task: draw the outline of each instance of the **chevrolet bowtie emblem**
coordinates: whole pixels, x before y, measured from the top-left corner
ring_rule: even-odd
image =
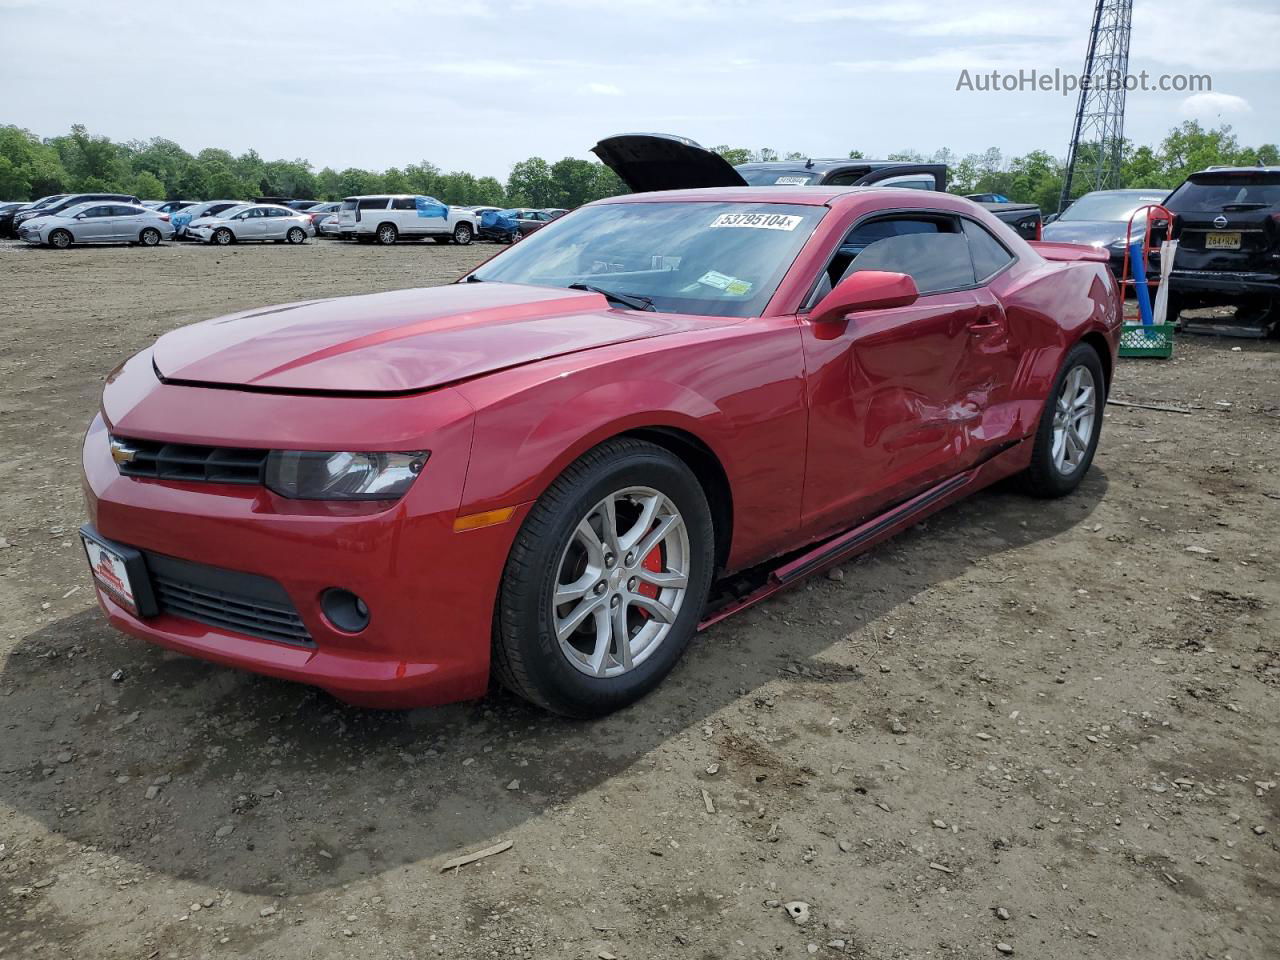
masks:
[[[124,441],[116,439],[113,439],[110,444],[110,451],[113,461],[118,465],[132,463],[135,459],[137,450]]]

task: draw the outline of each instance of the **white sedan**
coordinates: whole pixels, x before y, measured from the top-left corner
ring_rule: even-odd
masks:
[[[315,234],[315,226],[306,214],[283,206],[267,204],[246,204],[226,209],[213,217],[203,217],[192,221],[186,228],[187,235],[201,241],[220,245],[248,241],[269,241],[299,244]]]
[[[69,207],[54,214],[32,218],[22,223],[18,231],[19,238],[29,243],[64,249],[75,243],[124,243],[154,246],[173,237],[174,233],[167,214],[159,214],[140,205],[118,202],[89,201]]]

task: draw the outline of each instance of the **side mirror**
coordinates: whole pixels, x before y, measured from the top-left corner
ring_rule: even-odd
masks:
[[[78,220],[82,220],[86,218],[86,214],[82,213],[77,215],[76,215],[74,219]]]
[[[1044,217],[1043,222],[1044,225],[1048,225],[1056,221],[1059,217],[1059,213],[1051,213]]]
[[[843,280],[815,306],[809,317],[811,324],[846,319],[849,314],[861,311],[893,308],[911,305],[919,298],[919,291],[912,277],[900,273],[868,270],[856,272]]]

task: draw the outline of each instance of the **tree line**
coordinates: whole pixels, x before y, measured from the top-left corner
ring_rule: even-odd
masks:
[[[144,199],[235,199],[271,195],[330,201],[357,194],[400,193],[430,195],[448,204],[572,208],[592,200],[627,192],[619,178],[601,163],[570,157],[553,162],[535,156],[514,164],[506,182],[461,171],[444,172],[429,160],[379,171],[356,168],[315,170],[306,159],[265,161],[254,149],[237,156],[221,148],[205,148],[194,155],[167,138],[118,143],[75,124],[68,134],[44,139],[15,125],[0,125],[0,200],[27,200],[62,192],[126,192]],[[1125,187],[1173,188],[1190,172],[1215,164],[1280,164],[1280,151],[1274,143],[1253,147],[1242,146],[1229,126],[1207,129],[1192,120],[1175,127],[1157,146],[1125,144],[1122,175]],[[1000,193],[1017,202],[1036,203],[1047,211],[1056,210],[1064,176],[1064,161],[1041,149],[1007,159],[998,148],[961,157],[944,148],[929,155],[905,150],[885,159],[948,163],[951,193]],[[713,148],[731,163],[780,159],[805,160],[805,153],[721,146]],[[861,158],[863,153],[853,149],[850,158]]]

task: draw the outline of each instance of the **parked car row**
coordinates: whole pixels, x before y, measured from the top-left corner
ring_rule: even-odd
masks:
[[[1146,268],[1151,276],[1159,274],[1159,244],[1169,236],[1179,241],[1169,281],[1168,320],[1175,321],[1182,310],[1213,306],[1236,307],[1235,323],[1239,330],[1259,336],[1280,334],[1280,166],[1262,167],[1214,167],[1192,174],[1170,194],[1161,189],[1095,191],[1081,196],[1044,228],[1044,240],[1084,244],[1106,251],[1116,276],[1123,274],[1126,243],[1141,240],[1146,232],[1146,207],[1156,203],[1172,214],[1172,223],[1161,216],[1152,222],[1151,239],[1154,250]]]
[[[502,242],[512,242],[535,231],[568,211],[564,209],[503,208],[488,206],[448,206],[429,197],[411,195],[366,195],[347,198],[340,202],[321,204],[306,211],[314,219],[319,237],[385,244],[414,239],[466,245],[478,239]]]

